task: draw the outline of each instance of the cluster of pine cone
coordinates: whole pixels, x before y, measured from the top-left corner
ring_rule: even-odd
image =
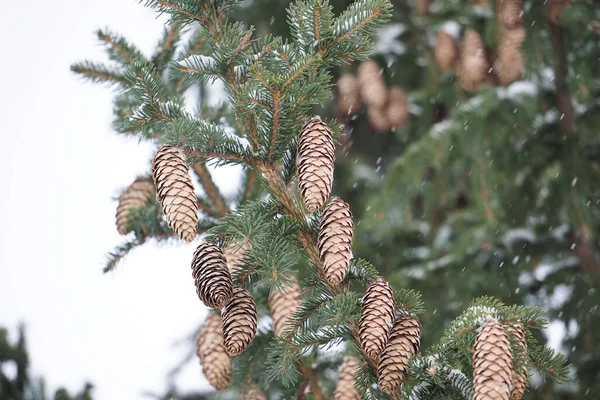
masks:
[[[438,33],[434,51],[437,62],[442,70],[449,70],[456,69],[460,86],[467,92],[476,92],[482,83],[487,82],[492,84],[497,82],[501,85],[505,86],[521,78],[525,72],[524,59],[521,47],[526,37],[526,32],[522,25],[523,0],[497,0],[497,16],[498,28],[497,49],[495,54],[488,56],[483,40],[479,33],[470,29],[465,32],[460,45],[453,36],[441,29]]]
[[[381,69],[376,61],[370,60],[361,63],[358,69],[358,76],[348,73],[343,74],[337,82],[338,94],[338,107],[341,113],[349,116],[358,114],[364,105],[367,110],[367,115],[370,125],[377,131],[383,132],[403,126],[409,119],[409,103],[405,92],[398,86],[393,86],[388,89],[381,73]]]

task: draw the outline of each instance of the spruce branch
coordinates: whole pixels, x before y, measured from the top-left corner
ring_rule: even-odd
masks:
[[[125,86],[129,84],[129,82],[121,72],[101,64],[94,63],[87,61],[79,63],[73,64],[70,70],[80,75],[94,83],[106,83],[110,86],[118,84],[119,85]]]
[[[194,171],[207,195],[218,212],[217,217],[223,217],[228,213],[229,209],[220,191],[214,182],[206,165],[204,162],[193,163],[192,168]]]
[[[106,30],[98,30],[96,33],[98,38],[106,47],[107,52],[110,59],[118,62],[124,66],[129,64],[137,60],[144,60],[144,57],[140,51],[132,45],[128,43],[126,39],[119,35]]]

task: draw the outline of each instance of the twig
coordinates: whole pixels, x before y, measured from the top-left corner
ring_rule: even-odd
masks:
[[[305,379],[308,383],[310,387],[310,390],[313,396],[317,400],[324,400],[323,394],[321,389],[318,383],[317,378],[313,373],[312,369],[306,366],[302,365],[300,369]]]
[[[201,183],[204,189],[217,211],[219,216],[225,216],[229,211],[229,210],[218,188],[212,179],[208,170],[205,163],[195,163],[193,168]]]

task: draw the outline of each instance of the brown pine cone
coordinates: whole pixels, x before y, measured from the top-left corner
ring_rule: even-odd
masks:
[[[564,8],[573,4],[572,0],[548,0],[547,5],[548,18],[553,24],[558,25],[560,24],[560,19],[559,21],[560,14]]]
[[[524,59],[521,46],[525,38],[525,30],[521,27],[507,31],[503,31],[498,52],[497,58],[494,64],[494,69],[498,77],[498,80],[501,85],[506,86],[522,77],[525,72]]]
[[[233,242],[226,245],[224,249],[224,254],[227,261],[227,265],[231,275],[233,276],[240,272],[244,264],[243,259],[247,254],[250,249],[249,239],[245,236],[242,241],[237,242]]]
[[[297,172],[299,189],[306,208],[312,213],[323,206],[330,194],[332,188],[335,156],[335,150],[332,133],[328,126],[318,116],[311,119],[302,129],[298,138],[297,157]]]
[[[129,214],[133,209],[141,208],[145,206],[147,201],[155,192],[154,186],[151,180],[146,178],[137,178],[122,194],[119,199],[116,215],[116,223],[118,232],[123,235],[127,234],[129,231],[127,227]]]
[[[436,59],[441,69],[445,71],[448,71],[453,69],[459,54],[458,48],[458,44],[455,38],[451,35],[444,31],[440,30],[437,35],[436,45],[434,50]]]
[[[231,298],[234,290],[231,275],[227,267],[225,258],[220,248],[212,243],[205,242],[200,244],[194,253],[192,263],[192,274],[195,280],[197,294],[200,299],[207,307],[216,308],[223,308]]]
[[[390,330],[395,320],[395,302],[392,287],[385,281],[380,279],[373,282],[369,285],[363,298],[361,306],[361,313],[359,321],[359,337],[363,353],[373,360],[378,361],[380,355],[388,341]]]
[[[410,116],[408,99],[404,91],[400,87],[392,86],[389,91],[388,97],[389,101],[387,107],[387,119],[393,128],[397,128],[403,126],[408,121]]]
[[[290,283],[280,288],[272,287],[269,296],[268,303],[273,322],[273,329],[275,336],[281,336],[286,330],[288,319],[298,309],[302,293],[297,279],[293,274],[288,274],[283,277]]]
[[[227,353],[232,357],[241,354],[251,343],[257,331],[257,309],[256,304],[250,292],[243,288],[235,287],[231,299],[222,312],[222,328],[224,341]]]
[[[486,79],[489,69],[483,40],[479,34],[473,30],[468,30],[464,35],[462,44],[458,70],[458,77],[460,86],[467,92],[476,92],[479,88],[480,84]]]
[[[338,106],[341,112],[347,116],[354,115],[360,112],[361,106],[360,92],[358,79],[353,74],[345,73],[339,79],[337,83],[338,93]]]
[[[333,393],[333,400],[359,400],[362,399],[355,386],[356,380],[355,375],[361,363],[360,360],[352,356],[346,356],[339,368],[339,378]]]
[[[387,102],[387,88],[384,80],[381,74],[381,69],[378,63],[372,60],[368,60],[361,63],[358,69],[358,78],[360,86],[360,92],[362,100],[367,106],[381,109],[384,108]]]
[[[215,314],[210,314],[207,318],[200,330],[197,339],[197,354],[203,369],[203,373],[211,385],[218,391],[224,390],[230,384],[232,373],[232,364],[229,355],[226,353],[221,332],[221,317]]]
[[[524,325],[520,322],[512,326],[508,326],[506,329],[508,333],[513,335],[515,343],[519,348],[517,350],[520,360],[523,364],[519,368],[515,368],[514,363],[513,364],[512,385],[512,389],[509,397],[514,400],[521,400],[526,390],[528,379],[528,368],[526,363],[528,350],[526,341]]]
[[[347,272],[352,255],[352,244],[354,224],[352,218],[352,214],[347,203],[337,197],[327,205],[321,219],[319,228],[318,243],[319,254],[320,258],[323,262],[323,271],[326,279],[332,284],[337,285],[343,280]]]
[[[488,320],[481,328],[476,338],[473,355],[473,364],[474,368],[473,377],[473,400],[508,400],[510,395],[513,370],[512,365],[512,353],[508,335],[501,323],[495,320]]]
[[[416,316],[398,318],[394,324],[390,334],[389,340],[384,350],[381,355],[378,365],[378,384],[383,391],[392,397],[400,387],[407,374],[409,360],[418,353],[420,346],[421,324],[419,320]]]
[[[388,111],[386,107],[381,108],[373,106],[369,106],[367,110],[367,115],[369,123],[374,130],[378,132],[388,132],[392,127],[390,122],[388,118]]]
[[[157,151],[153,161],[153,178],[157,193],[157,199],[161,204],[169,225],[180,238],[189,242],[193,241],[196,235],[198,222],[198,211],[197,198],[194,192],[193,184],[189,175],[189,169],[182,151],[175,147],[164,145]]]
[[[497,0],[497,11],[498,21],[501,27],[508,29],[513,29],[517,28],[521,25],[521,21],[523,5],[523,0]]]

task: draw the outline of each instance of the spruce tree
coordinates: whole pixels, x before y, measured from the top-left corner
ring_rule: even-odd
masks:
[[[119,35],[104,31],[97,32],[113,62],[109,65],[90,62],[75,64],[71,69],[95,82],[103,82],[116,87],[114,129],[160,145],[153,163],[154,191],[143,184],[151,175],[139,178],[123,192],[117,215],[118,231],[131,234],[113,253],[105,269],[110,272],[129,250],[148,241],[193,240],[200,233],[202,242],[190,258],[193,278],[200,301],[214,309],[201,327],[197,342],[198,355],[209,382],[225,396],[248,398],[444,398],[508,399],[520,373],[534,367],[555,380],[565,379],[567,370],[563,356],[539,345],[531,332],[546,325],[543,309],[518,305],[509,306],[486,296],[458,306],[464,311],[453,320],[438,342],[421,349],[421,333],[428,329],[420,293],[401,284],[390,285],[367,259],[353,258],[351,250],[367,245],[354,235],[354,217],[347,203],[331,195],[335,140],[342,141],[347,133],[337,122],[315,116],[315,108],[330,99],[331,70],[366,59],[373,47],[373,34],[392,14],[388,0],[359,0],[338,13],[324,0],[298,1],[287,8],[289,39],[256,33],[253,27],[229,18],[244,5],[229,1],[149,0],[146,5],[171,16],[155,53],[148,58]],[[237,198],[225,199],[212,179],[209,166],[242,165],[245,175]],[[206,105],[206,87],[218,79],[223,83],[230,102],[217,110]],[[392,108],[387,99],[381,104],[390,112],[409,105],[406,95],[396,89]],[[413,207],[413,197],[403,201],[383,190],[379,200],[400,207]],[[191,201],[194,186],[189,174],[191,170],[204,190]],[[379,100],[374,89],[387,88],[383,81],[368,90],[373,108]],[[378,79],[377,69],[365,65],[363,80]],[[190,104],[189,92],[200,90],[200,104]],[[463,86],[473,88],[477,83],[464,81]],[[472,52],[478,66],[480,53]],[[376,251],[364,255],[376,259]],[[405,121],[406,111],[396,119]],[[338,372],[342,379],[336,389]]]

